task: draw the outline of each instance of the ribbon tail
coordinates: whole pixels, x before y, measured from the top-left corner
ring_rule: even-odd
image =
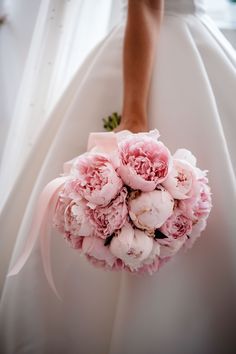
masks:
[[[40,245],[42,261],[45,275],[50,286],[52,290],[60,301],[62,300],[61,296],[59,294],[55,285],[52,273],[51,260],[51,255],[50,257],[51,251],[51,237],[52,229],[50,221],[53,216],[53,213],[56,207],[58,196],[57,197],[57,192],[56,190],[52,196],[49,207],[49,211],[44,222],[40,231]]]
[[[48,217],[50,213],[50,209],[51,201],[55,197],[62,186],[65,182],[67,178],[65,177],[60,177],[53,180],[47,184],[41,193],[38,200],[38,205],[37,203],[35,214],[32,221],[28,237],[22,254],[10,271],[8,272],[7,276],[13,276],[18,274],[24,266],[31,254],[36,242],[38,237],[42,238],[42,233],[45,229],[45,224],[48,224],[47,227],[51,226],[48,222]],[[43,234],[45,238],[48,235]]]

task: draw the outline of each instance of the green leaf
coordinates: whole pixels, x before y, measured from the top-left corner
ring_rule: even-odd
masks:
[[[121,115],[119,115],[116,111],[109,116],[105,118],[102,118],[103,124],[104,129],[108,131],[112,131],[120,124],[121,120]]]

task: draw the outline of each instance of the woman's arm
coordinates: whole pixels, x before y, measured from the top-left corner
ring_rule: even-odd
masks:
[[[159,31],[164,11],[164,0],[129,0],[128,7],[128,15],[125,33],[123,56],[123,79],[124,87],[123,106],[121,123],[116,131],[127,129],[135,132],[147,130],[147,103],[151,78]]]

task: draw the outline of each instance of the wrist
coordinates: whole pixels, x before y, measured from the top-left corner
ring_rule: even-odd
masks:
[[[147,116],[145,111],[136,109],[134,110],[123,110],[123,112],[121,116],[121,121],[124,123],[134,124],[136,123],[143,124],[143,125],[147,124]]]
[[[124,130],[129,130],[134,133],[147,131],[148,130],[148,126],[146,116],[134,114],[132,111],[132,114],[128,114],[124,116],[122,116],[120,125],[117,127],[117,131]]]

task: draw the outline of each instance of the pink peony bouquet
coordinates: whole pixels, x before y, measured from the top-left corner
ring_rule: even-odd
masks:
[[[196,159],[191,152],[185,149],[179,149],[172,155],[166,146],[159,139],[159,131],[155,129],[145,133],[138,133],[134,134],[129,131],[90,134],[87,151],[66,164],[63,183],[59,190],[52,216],[53,225],[64,237],[71,246],[86,257],[93,265],[112,270],[119,270],[123,269],[130,272],[151,274],[159,269],[164,263],[168,261],[181,249],[191,247],[206,226],[206,221],[209,215],[212,205],[210,188],[208,184],[207,171],[203,171],[196,166]]]

